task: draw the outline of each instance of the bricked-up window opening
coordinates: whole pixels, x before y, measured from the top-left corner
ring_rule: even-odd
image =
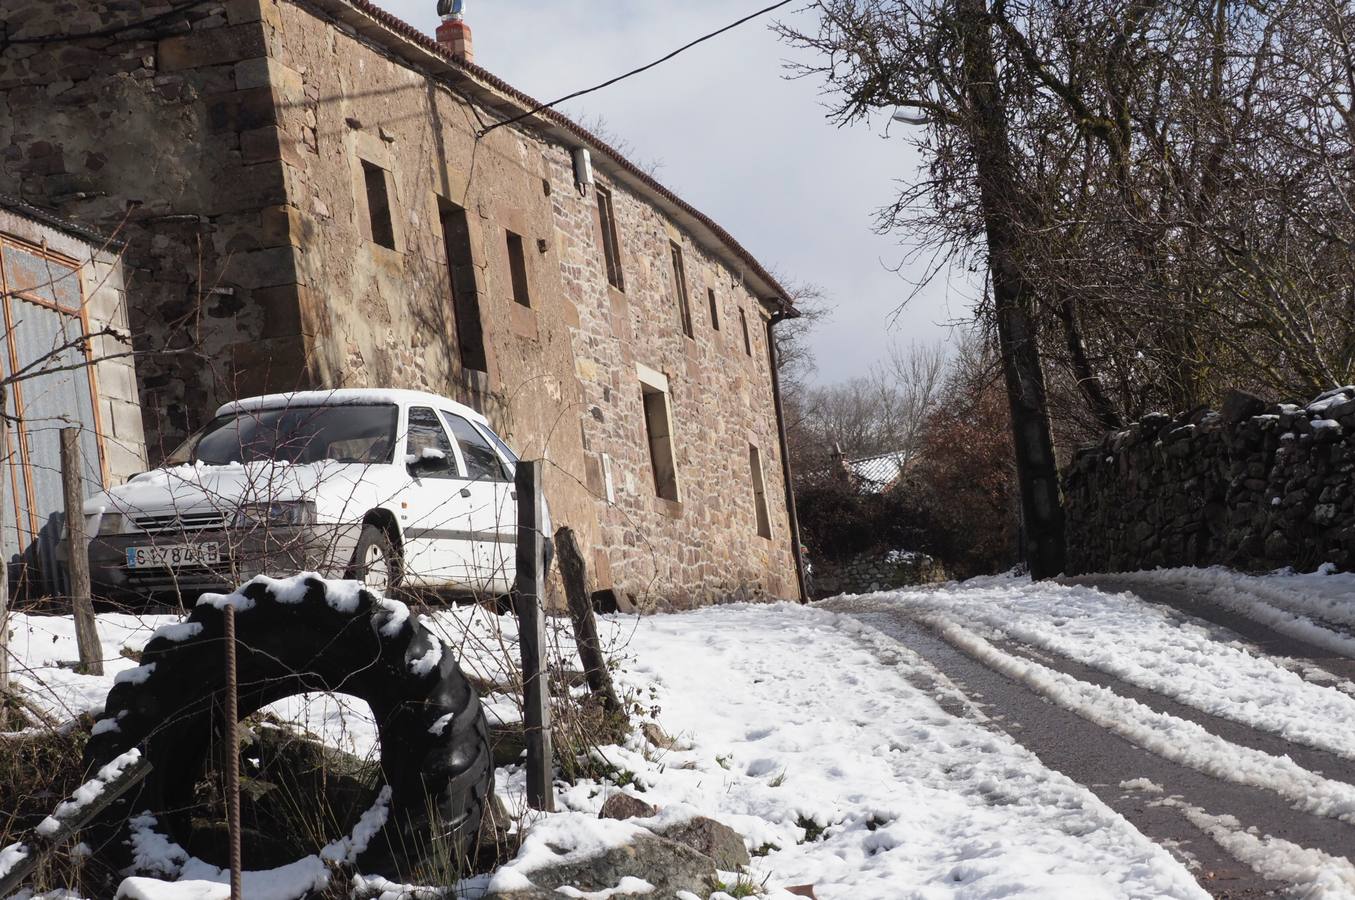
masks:
[[[694,332],[689,302],[682,250],[676,242],[670,242],[675,284],[679,306],[683,331],[687,337],[694,338]]]
[[[713,288],[708,288],[708,297],[710,312],[711,322],[713,330],[720,331],[720,326],[717,297]]]
[[[649,373],[641,369],[641,388],[646,430],[656,493],[661,498],[677,502],[680,498],[672,431],[672,420],[667,391],[667,379],[658,372]]]
[[[439,196],[438,201],[444,241],[445,254],[452,294],[452,305],[462,368],[484,372],[488,369],[468,221],[465,210]]]
[[[771,538],[771,531],[766,495],[765,481],[760,452],[756,446],[749,444],[749,456],[756,514],[757,534],[764,538]]]
[[[396,249],[385,169],[364,160],[362,164],[364,176],[372,238],[373,242],[390,249]]]
[[[748,326],[746,314],[744,310],[740,308],[739,314],[745,351],[748,356],[752,357],[752,351],[751,338]]]
[[[509,259],[513,298],[516,302],[525,307],[531,306],[527,275],[526,260],[522,236],[508,230],[506,240]]]
[[[611,286],[624,292],[624,276],[622,271],[618,239],[611,191],[597,185],[596,190],[598,201],[604,254],[608,280]]]

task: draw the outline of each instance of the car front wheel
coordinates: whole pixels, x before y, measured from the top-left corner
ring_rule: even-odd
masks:
[[[400,560],[386,531],[372,523],[362,527],[350,570],[350,577],[362,582],[366,588],[377,593],[384,593],[398,586],[400,579]]]

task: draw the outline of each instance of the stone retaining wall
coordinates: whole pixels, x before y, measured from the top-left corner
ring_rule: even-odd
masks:
[[[1325,393],[1306,406],[1268,403],[1236,391],[1216,411],[1204,409],[1180,416],[1150,415],[1124,431],[1107,435],[1097,446],[1080,451],[1064,472],[1064,490],[1068,519],[1068,572],[1120,571],[1167,566],[1224,564],[1245,570],[1268,570],[1291,565],[1304,571],[1326,562],[1348,570],[1355,559],[1355,386]]]
[[[844,593],[865,593],[944,581],[947,576],[941,564],[926,554],[908,551],[893,550],[860,554],[840,563],[826,560],[814,562],[811,592],[816,599]]]

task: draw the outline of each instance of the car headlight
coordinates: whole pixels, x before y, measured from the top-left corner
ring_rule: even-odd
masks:
[[[105,512],[99,516],[98,535],[102,536],[115,535],[123,533],[124,523],[124,515],[115,513]],[[87,519],[87,533],[90,529],[89,526],[91,523]],[[87,517],[91,519],[96,517]]]
[[[234,528],[250,528],[260,526],[299,526],[313,524],[315,520],[315,504],[310,501],[274,501],[274,502],[244,505],[237,509],[234,519]]]

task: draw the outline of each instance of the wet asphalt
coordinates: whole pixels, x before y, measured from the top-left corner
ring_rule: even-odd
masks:
[[[989,719],[988,726],[1001,729],[1039,757],[1044,764],[1083,785],[1142,832],[1187,864],[1203,888],[1217,898],[1296,897],[1293,885],[1267,880],[1233,857],[1187,819],[1177,806],[1159,802],[1167,796],[1216,816],[1232,815],[1245,827],[1337,856],[1351,857],[1355,846],[1355,826],[1292,809],[1285,799],[1269,791],[1227,782],[1163,759],[1049,701],[1023,685],[993,671],[949,644],[903,610],[868,609],[848,597],[826,601],[825,608],[853,615],[921,655],[961,689]],[[1335,780],[1355,784],[1355,762],[1289,742],[1280,737],[1207,714],[1060,656],[1008,642],[998,648],[1132,698],[1154,710],[1194,722],[1223,739],[1275,755],[1288,754],[1297,764]],[[1250,642],[1269,655],[1288,657],[1355,683],[1355,661],[1278,634],[1245,618],[1169,588],[1144,588],[1125,579],[1097,579],[1094,585],[1110,591],[1130,591],[1152,603],[1170,607],[1181,619],[1212,625],[1216,640]],[[1121,788],[1121,783],[1144,779],[1165,788],[1162,794]]]

